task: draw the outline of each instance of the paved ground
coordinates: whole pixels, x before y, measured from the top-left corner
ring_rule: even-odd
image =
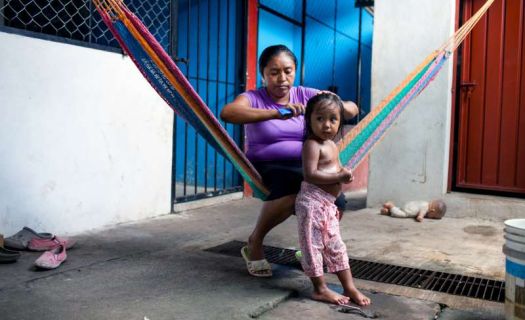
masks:
[[[203,250],[234,240],[245,241],[257,216],[261,201],[248,199],[117,226],[76,236],[79,245],[69,251],[69,259],[59,268],[52,271],[36,271],[32,265],[39,253],[25,252],[17,263],[0,266],[0,319],[6,319],[251,319],[363,319],[362,315],[344,312],[341,308],[313,301],[309,297],[311,287],[308,279],[300,271],[275,265],[273,279],[258,279],[248,276],[242,259],[210,252]],[[501,252],[503,241],[503,222],[493,219],[463,217],[457,212],[442,220],[426,220],[422,223],[377,215],[378,209],[364,209],[356,211],[347,211],[342,223],[342,233],[352,257],[386,263],[495,279],[504,280],[504,256]],[[372,306],[364,310],[367,315],[382,319],[503,319],[503,304],[357,279],[356,284],[372,298]],[[294,249],[297,245],[296,220],[292,217],[268,235],[266,245]],[[329,276],[334,289],[340,290],[335,277]],[[359,207],[359,199],[355,199],[349,206]]]

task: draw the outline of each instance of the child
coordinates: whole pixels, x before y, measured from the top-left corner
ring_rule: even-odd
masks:
[[[446,211],[446,204],[441,200],[433,200],[429,202],[423,201],[413,201],[406,203],[402,209],[395,207],[394,203],[390,202],[386,202],[383,206],[381,210],[381,214],[399,218],[415,218],[416,221],[421,222],[423,221],[423,218],[436,219],[441,219],[444,215]]]
[[[334,200],[341,192],[341,183],[351,182],[353,178],[350,170],[342,167],[339,160],[339,153],[333,139],[342,127],[343,106],[339,97],[333,93],[322,92],[308,100],[305,116],[305,139],[302,152],[304,179],[296,199],[296,214],[298,222],[299,240],[302,253],[301,263],[306,275],[310,277],[314,288],[313,299],[341,305],[346,304],[351,300],[360,305],[365,306],[370,304],[370,299],[364,295],[355,287],[351,273],[345,245],[340,236],[338,219],[336,218],[337,208],[334,204]],[[343,295],[336,293],[328,288],[323,275],[323,259],[327,267],[328,272],[336,273],[344,289]]]

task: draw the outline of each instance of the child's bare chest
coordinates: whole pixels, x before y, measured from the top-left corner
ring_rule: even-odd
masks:
[[[318,169],[322,171],[329,172],[339,172],[340,168],[336,150],[335,146],[331,145],[325,145],[320,148],[320,151],[318,165]]]

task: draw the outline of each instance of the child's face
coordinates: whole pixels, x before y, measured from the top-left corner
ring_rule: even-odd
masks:
[[[340,111],[338,106],[334,103],[331,103],[320,106],[315,106],[315,108],[311,115],[311,119],[310,123],[312,131],[316,137],[322,140],[329,140],[334,138],[338,132],[340,125]]]

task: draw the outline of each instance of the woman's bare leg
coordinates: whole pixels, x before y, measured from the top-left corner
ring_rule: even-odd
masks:
[[[251,260],[259,260],[264,258],[263,245],[263,241],[268,232],[276,226],[284,221],[294,212],[294,208],[296,195],[290,195],[277,199],[264,202],[255,227],[248,239],[248,246]]]

